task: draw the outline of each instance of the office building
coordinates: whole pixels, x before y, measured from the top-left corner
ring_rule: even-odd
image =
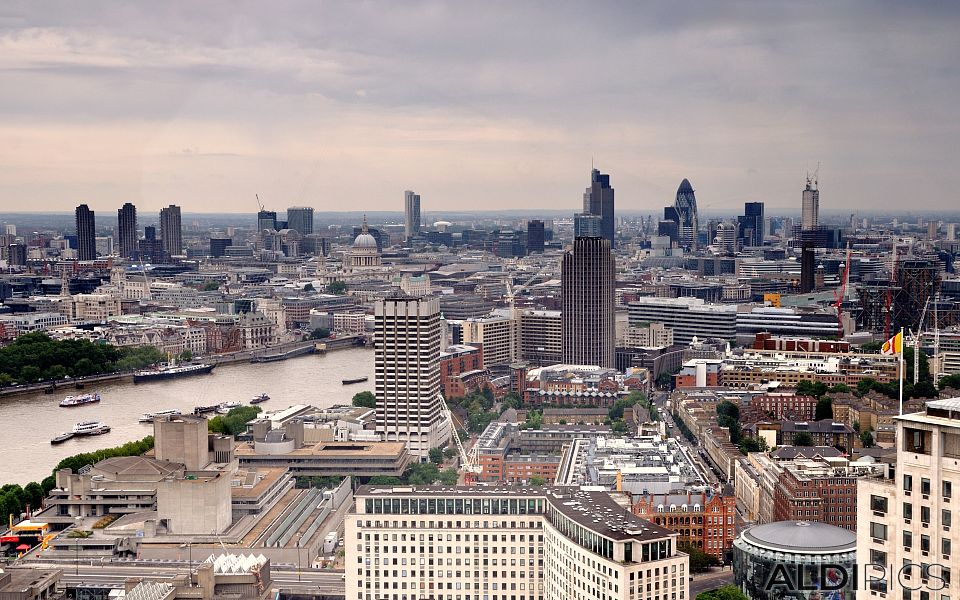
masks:
[[[412,191],[408,190],[404,192],[405,210],[405,238],[409,239],[415,236],[420,232],[421,224],[421,212],[420,195]]]
[[[117,239],[119,246],[119,252],[122,257],[130,259],[136,259],[138,252],[137,223],[137,216],[136,207],[131,203],[125,203],[118,211],[118,222]]]
[[[696,337],[700,339],[713,338],[732,340],[736,339],[737,307],[731,304],[709,304],[698,298],[666,298],[642,297],[628,304],[630,324],[653,323],[662,323],[673,331],[674,344],[687,345]]]
[[[157,237],[156,227],[151,225],[144,228],[144,239],[139,241],[139,252],[141,260],[149,262],[161,262],[164,258],[164,252],[161,242]]]
[[[441,326],[438,299],[395,297],[378,301],[375,310],[375,358],[376,430],[384,441],[401,441],[406,442],[409,452],[424,461],[430,449],[446,444],[451,436],[450,424],[443,413],[440,398],[440,376],[439,369]]]
[[[257,228],[258,232],[268,231],[272,232],[277,230],[277,214],[275,211],[259,210],[257,217]]]
[[[585,238],[575,238],[573,249],[564,254],[561,269],[562,325],[562,359],[565,364],[592,365],[607,367],[615,367],[615,302],[614,297],[615,269],[610,240],[595,237]]]
[[[228,237],[211,237],[209,251],[211,257],[216,258],[223,257],[226,252],[226,248],[232,246],[232,239]]]
[[[537,253],[541,253],[544,251],[545,237],[545,228],[543,220],[529,220],[527,226],[527,235],[526,254]]]
[[[574,216],[574,237],[602,237],[602,221],[601,217],[594,215],[579,213]]]
[[[918,598],[957,598],[960,593],[960,580],[958,576],[956,543],[960,551],[960,537],[953,522],[953,513],[958,511],[953,492],[955,485],[960,491],[960,397],[927,401],[923,411],[896,417],[896,479],[862,481],[858,489],[857,504],[857,562],[868,567],[863,576],[885,578],[862,592],[861,598],[903,597]],[[874,564],[893,565],[901,577],[893,579],[894,587],[888,590],[889,566],[885,576]]]
[[[764,203],[760,202],[746,202],[744,205],[744,214],[738,217],[738,233],[740,240],[741,246],[762,246],[765,233],[764,208]]]
[[[801,227],[803,231],[809,231],[817,228],[819,224],[819,191],[817,185],[817,181],[808,175],[802,197],[802,223]]]
[[[560,311],[526,309],[519,312],[519,350],[521,359],[540,366],[558,363],[562,361],[562,315]]]
[[[600,217],[600,236],[610,242],[611,248],[615,246],[614,190],[610,185],[610,179],[608,174],[602,174],[598,169],[591,169],[591,185],[586,190],[583,197],[583,213]]]
[[[183,254],[182,234],[181,211],[180,207],[175,205],[171,205],[160,210],[160,236],[164,252],[168,256],[178,256]]]
[[[693,187],[687,179],[683,179],[676,193],[674,208],[680,245],[685,248],[697,248],[697,236],[699,229],[699,221],[697,204]]]
[[[607,492],[561,488],[509,487],[363,487],[355,493],[356,508],[345,519],[345,597],[349,600],[392,598],[456,600],[567,600],[571,598],[613,600],[689,600],[689,558],[677,550],[677,534],[632,515]]]
[[[517,320],[505,311],[500,311],[484,317],[466,319],[460,323],[461,339],[463,344],[478,346],[483,349],[484,363],[486,367],[501,365],[508,365],[517,360],[520,354],[520,344]]]
[[[75,211],[75,218],[77,234],[77,259],[83,261],[91,261],[96,259],[95,213],[85,204],[80,204]]]
[[[287,209],[287,228],[297,231],[301,236],[312,235],[314,230],[313,220],[314,214],[314,208],[310,207],[291,207]]]
[[[728,562],[728,555],[735,537],[736,497],[708,492],[685,493],[661,494],[642,493],[634,497],[633,510],[634,514],[678,533],[678,543],[689,544],[708,554],[712,555],[722,562]]]

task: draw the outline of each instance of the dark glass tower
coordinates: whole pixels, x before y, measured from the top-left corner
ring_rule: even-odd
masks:
[[[81,204],[75,210],[75,216],[77,235],[77,242],[78,260],[85,261],[96,260],[95,219],[95,213],[85,204]]]
[[[259,233],[265,230],[273,231],[277,231],[277,213],[273,211],[262,210],[258,212],[258,233]]]
[[[527,226],[527,254],[536,252],[541,253],[544,251],[545,237],[545,228],[543,220],[529,220]]]
[[[610,241],[599,237],[580,237],[575,239],[572,251],[566,252],[562,260],[561,281],[562,309],[561,324],[562,339],[561,346],[563,362],[567,364],[594,365],[615,368],[615,303],[614,299],[615,267]]]
[[[677,191],[674,206],[678,220],[679,242],[682,247],[693,248],[697,246],[697,235],[699,227],[697,204],[693,187],[687,179],[683,179]]]
[[[291,207],[287,209],[287,228],[295,230],[303,236],[310,235],[315,231],[313,225],[314,209],[311,207]]]
[[[134,259],[137,257],[137,216],[136,207],[131,203],[126,203],[118,211],[118,229],[117,233],[120,255],[125,258]]]
[[[610,185],[610,179],[608,174],[603,174],[594,168],[591,172],[591,186],[586,189],[583,198],[583,213],[601,217],[601,237],[609,241],[612,248],[615,244],[614,190]]]
[[[744,215],[738,216],[738,235],[743,246],[762,246],[764,235],[764,204],[761,202],[745,202]]]

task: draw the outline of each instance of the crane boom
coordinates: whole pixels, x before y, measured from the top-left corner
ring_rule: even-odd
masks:
[[[913,374],[913,381],[914,385],[917,385],[919,378],[919,361],[920,347],[924,321],[932,298],[928,297],[925,303],[917,329],[914,335],[913,344],[914,348],[913,365],[914,369]]]
[[[475,449],[468,454],[463,445],[457,430],[452,413],[448,406],[442,393],[437,396],[445,416],[449,421],[451,428],[453,440],[459,455],[462,470],[468,479],[481,471],[476,451]]]

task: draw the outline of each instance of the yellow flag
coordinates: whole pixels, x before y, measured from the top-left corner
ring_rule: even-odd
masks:
[[[881,352],[882,354],[889,355],[898,354],[902,352],[902,332],[899,332],[882,345]]]

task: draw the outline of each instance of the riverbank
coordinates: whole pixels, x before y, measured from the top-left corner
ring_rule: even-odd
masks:
[[[341,338],[326,340],[310,340],[294,342],[253,350],[246,350],[230,353],[197,357],[194,361],[218,365],[242,362],[249,362],[258,356],[266,354],[280,354],[308,347],[321,346],[320,352],[340,350],[357,346],[362,336],[345,336]],[[0,388],[0,398],[40,393],[53,389],[50,393],[65,392],[76,389],[84,389],[89,385],[110,382],[132,382],[134,370],[114,373],[99,374],[59,381],[46,381],[23,385]],[[307,354],[287,356],[283,360],[309,355]]]

